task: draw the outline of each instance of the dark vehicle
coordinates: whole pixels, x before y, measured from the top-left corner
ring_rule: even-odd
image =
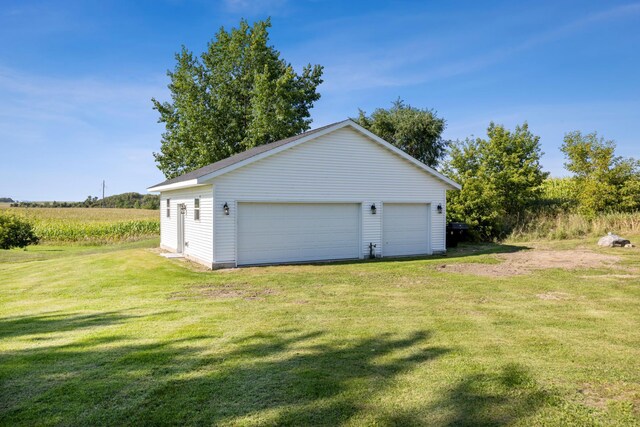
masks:
[[[464,241],[468,240],[469,234],[469,228],[468,224],[460,222],[452,222],[447,225],[446,230],[446,247],[457,247],[458,243]]]

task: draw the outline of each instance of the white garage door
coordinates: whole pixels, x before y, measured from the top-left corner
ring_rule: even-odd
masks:
[[[360,251],[360,204],[270,203],[238,203],[238,252],[238,264],[253,264],[358,258]]]
[[[383,256],[392,256],[415,255],[426,254],[430,253],[430,205],[426,204],[392,204],[384,203],[383,208]]]

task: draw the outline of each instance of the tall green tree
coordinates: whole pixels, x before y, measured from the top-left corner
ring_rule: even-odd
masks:
[[[318,65],[304,67],[301,74],[297,74],[274,47],[269,45],[270,19],[249,25],[245,20],[229,31],[221,28],[204,53],[197,57],[185,47],[176,55],[176,64],[173,71],[168,71],[171,102],[163,102],[152,99],[154,109],[160,113],[159,122],[165,125],[160,152],[154,154],[158,167],[168,179],[253,147],[298,134],[309,129],[311,121],[309,111],[320,96],[316,89],[322,82],[322,67]]]
[[[533,207],[540,199],[542,190],[541,186],[548,174],[542,170],[540,160],[542,153],[538,136],[532,135],[527,123],[517,127],[512,132],[503,126],[490,123],[487,132],[487,139],[478,138],[474,139],[470,138],[452,144],[449,158],[444,168],[445,172],[462,185],[462,190],[449,194],[448,211],[450,219],[466,222],[473,226],[481,238],[502,237],[520,216]]]
[[[590,216],[605,212],[624,211],[635,211],[640,209],[640,163],[632,158],[625,158],[615,155],[616,143],[611,140],[606,140],[595,132],[584,135],[579,131],[566,133],[561,149],[565,156],[565,168],[572,173],[576,184],[578,204],[578,212]]]
[[[353,120],[357,123],[406,152],[415,158],[430,166],[435,167],[445,154],[447,143],[441,136],[447,124],[443,118],[439,118],[433,110],[413,108],[398,98],[389,109],[378,108],[369,117],[364,110],[359,110],[358,118]]]

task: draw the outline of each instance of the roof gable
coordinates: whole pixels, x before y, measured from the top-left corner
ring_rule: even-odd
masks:
[[[396,155],[406,160],[454,189],[461,189],[460,185],[399,149],[351,120],[346,120],[315,129],[295,136],[271,143],[262,145],[211,164],[148,188],[148,191],[164,191],[200,185],[207,183],[214,178],[250,164],[261,159],[268,157],[306,142],[348,126],[359,132],[371,140],[379,144]]]

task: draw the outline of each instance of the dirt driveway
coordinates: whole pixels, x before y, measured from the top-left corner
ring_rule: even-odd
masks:
[[[535,270],[555,268],[570,270],[592,268],[617,268],[625,270],[618,264],[622,257],[614,255],[601,253],[585,249],[555,250],[534,248],[511,253],[495,254],[496,263],[461,263],[443,264],[438,266],[438,270],[493,277],[520,275],[529,273]]]

